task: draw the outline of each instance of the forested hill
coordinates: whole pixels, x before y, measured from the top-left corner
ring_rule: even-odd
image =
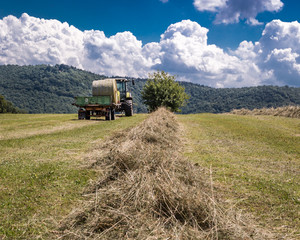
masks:
[[[290,105],[300,105],[300,88],[295,88],[286,86],[282,87],[274,86],[261,86],[255,87],[233,88],[212,88],[195,84],[183,82],[182,84],[185,88],[187,93],[191,96],[188,105],[182,109],[182,113],[196,113],[207,112],[216,113],[229,112],[233,109],[245,108],[250,109],[268,107],[278,107]]]
[[[60,65],[50,66],[46,65],[28,66],[6,65],[8,66],[0,66],[0,92],[5,98],[13,103],[18,107],[27,111],[30,113],[67,113],[76,112],[76,107],[72,106],[74,96],[82,95],[80,96],[91,95],[91,86],[93,80],[104,78],[104,76],[95,74],[64,65]]]
[[[0,94],[19,108],[27,111],[30,113],[67,113],[76,112],[77,108],[71,105],[73,101],[74,96],[91,96],[92,81],[98,79],[103,79],[105,76],[77,69],[73,67],[63,65],[47,66],[49,65],[26,66],[6,65],[8,66],[0,66]],[[237,108],[245,108],[278,107],[280,106],[300,104],[300,88],[285,87],[267,86],[240,88],[233,88],[217,89],[187,82],[181,82],[190,96],[189,103],[182,109],[182,113],[192,113],[209,112],[216,113],[227,112]],[[143,105],[140,93],[146,81],[145,79],[136,79],[135,86],[131,86],[134,99],[136,112],[146,112],[147,108]]]

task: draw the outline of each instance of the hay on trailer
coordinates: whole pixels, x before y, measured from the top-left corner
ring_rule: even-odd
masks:
[[[119,100],[117,90],[118,92],[117,86],[116,79],[107,78],[107,79],[93,81],[92,86],[92,95],[95,96],[110,96],[112,100],[113,103],[117,103]]]
[[[212,180],[205,177],[204,169],[184,159],[179,153],[181,147],[180,134],[180,128],[173,114],[164,109],[160,109],[153,113],[140,125],[127,132],[117,134],[103,145],[107,154],[98,156],[93,159],[92,167],[98,167],[106,171],[100,179],[89,186],[85,193],[87,198],[80,209],[77,209],[67,217],[61,225],[59,237],[63,239],[264,239],[268,237],[261,235],[246,223],[242,222],[237,212],[224,209],[215,195]]]
[[[267,108],[257,109],[251,110],[243,108],[241,109],[235,109],[230,112],[231,114],[244,115],[265,115],[280,116],[294,118],[300,118],[300,106],[284,106],[286,107],[271,108]]]

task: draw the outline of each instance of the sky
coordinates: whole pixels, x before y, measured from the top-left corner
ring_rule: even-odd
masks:
[[[0,8],[0,64],[34,65],[39,64],[67,64],[82,69],[109,76],[147,77],[152,71],[163,70],[177,76],[178,80],[187,81],[214,87],[240,87],[264,85],[284,85],[300,87],[300,29],[299,18],[300,1],[294,0],[107,0],[54,0],[48,1],[26,0],[2,1]]]

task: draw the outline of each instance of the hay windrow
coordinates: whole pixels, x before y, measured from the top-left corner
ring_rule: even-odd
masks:
[[[129,131],[117,134],[103,145],[106,154],[99,156],[95,155],[91,165],[105,170],[103,175],[86,189],[86,200],[82,205],[81,209],[77,209],[67,217],[61,225],[58,238],[63,239],[268,239],[240,219],[241,215],[234,211],[224,209],[214,193],[213,180],[205,177],[203,169],[184,159],[179,153],[181,148],[180,134],[180,128],[173,114],[162,108],[152,114],[142,123]]]
[[[230,112],[231,114],[244,115],[267,115],[278,116],[294,118],[300,118],[300,106],[288,106],[284,107],[272,108],[267,108],[257,109],[251,110],[243,108],[241,109],[235,109]]]

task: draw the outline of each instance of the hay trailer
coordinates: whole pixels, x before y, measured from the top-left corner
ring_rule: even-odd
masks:
[[[133,116],[133,105],[131,93],[128,90],[127,82],[131,81],[134,86],[134,80],[129,80],[124,78],[108,78],[106,79],[93,81],[92,86],[92,97],[75,97],[75,103],[72,104],[79,108],[78,113],[78,119],[84,119],[88,120],[92,117],[98,117],[105,116],[105,120],[115,120],[115,112],[125,112],[125,116]]]

